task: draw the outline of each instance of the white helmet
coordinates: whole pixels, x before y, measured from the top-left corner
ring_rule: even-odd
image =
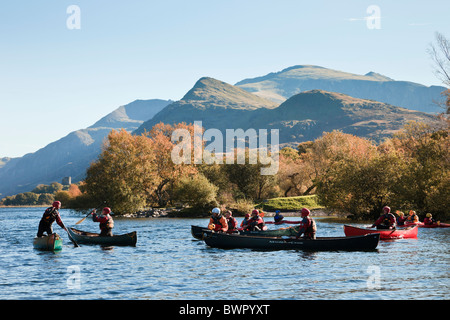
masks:
[[[220,214],[220,209],[216,207],[217,208],[212,209],[212,213],[215,213]]]

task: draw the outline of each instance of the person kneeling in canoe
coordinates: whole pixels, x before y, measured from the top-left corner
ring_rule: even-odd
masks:
[[[302,234],[304,239],[316,239],[316,231],[317,229],[315,221],[310,217],[310,210],[304,207],[301,211],[301,217],[303,218],[299,226],[299,231],[296,236],[296,239],[299,239]]]
[[[395,216],[391,213],[390,212],[390,207],[387,206],[383,207],[383,213],[374,223],[371,227],[375,227],[378,229],[391,229],[395,228],[396,222]]]
[[[92,218],[94,222],[99,222],[100,224],[99,225],[101,232],[100,231],[100,236],[112,236],[112,230],[114,227],[114,223],[113,219],[110,214],[112,210],[108,207],[104,207],[102,211],[102,215],[98,215],[96,214],[96,210],[94,209],[92,213],[93,217]]]
[[[244,232],[245,231],[258,231],[265,230],[266,228],[265,223],[258,210],[254,209],[252,212],[251,217],[243,227]]]
[[[228,228],[228,224],[226,219],[221,213],[220,209],[215,207],[212,211],[212,215],[210,219],[210,221],[208,225],[208,229],[216,231],[227,232]]]
[[[284,218],[283,214],[282,216],[279,210],[276,210],[274,218],[274,222],[277,223],[281,222]]]
[[[411,210],[409,211],[409,215],[407,219],[408,223],[417,223],[419,222],[419,218],[416,213],[415,211]]]
[[[396,222],[398,226],[404,226],[405,222],[407,219],[407,218],[404,214],[404,213],[400,211],[396,211],[396,212],[398,216],[396,219]]]
[[[426,225],[429,225],[440,224],[439,222],[432,218],[432,214],[427,212],[426,217],[423,222],[425,226]]]
[[[52,224],[56,221],[59,226],[65,230],[67,230],[64,225],[60,217],[59,211],[58,211],[61,207],[61,203],[60,201],[57,201],[53,202],[52,207],[47,208],[44,213],[39,223],[38,231],[37,233],[37,237],[42,237],[44,232],[46,232],[48,236],[49,235],[53,234]]]
[[[237,233],[238,222],[237,221],[232,215],[232,213],[230,210],[226,210],[225,212],[225,216],[227,223],[228,228],[227,233]]]

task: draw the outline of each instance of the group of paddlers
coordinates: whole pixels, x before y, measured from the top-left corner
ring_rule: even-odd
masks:
[[[372,226],[378,229],[392,229],[396,226],[404,226],[410,224],[415,224],[419,223],[419,218],[415,211],[410,210],[407,217],[402,211],[396,211],[397,217],[391,212],[391,208],[386,205],[383,209],[383,214],[376,220]],[[423,222],[424,225],[430,225],[435,224],[438,222],[432,218],[432,213],[427,213],[425,218]]]
[[[37,237],[42,237],[45,231],[49,235],[53,234],[52,224],[56,221],[58,225],[62,228],[67,231],[67,229],[61,219],[59,211],[61,207],[61,201],[54,201],[52,206],[46,209],[39,223]],[[112,230],[114,226],[114,221],[110,214],[112,210],[108,207],[104,207],[102,211],[102,215],[97,215],[95,208],[91,213],[93,222],[100,222],[100,236],[112,236]]]
[[[208,225],[208,229],[213,230],[217,232],[236,233],[239,231],[260,231],[268,229],[259,210],[257,209],[252,210],[251,214],[246,214],[239,228],[238,226],[238,222],[232,215],[232,211],[226,210],[222,215],[220,208],[214,208]],[[315,221],[310,216],[310,209],[304,208],[300,211],[302,219],[299,223],[299,230],[296,236],[297,239],[301,237],[308,239],[315,239],[316,230],[317,230]],[[283,217],[278,210],[273,220],[276,222],[282,222]]]

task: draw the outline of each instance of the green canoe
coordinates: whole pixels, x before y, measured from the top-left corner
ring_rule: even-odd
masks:
[[[290,227],[273,230],[257,231],[239,231],[239,235],[252,236],[272,237],[289,236],[296,236],[299,230],[299,226],[294,226]],[[209,230],[205,227],[191,225],[191,233],[193,237],[199,240],[203,239],[202,232]]]
[[[47,236],[38,237],[34,238],[33,245],[35,249],[47,251],[57,251],[62,250],[62,239],[58,234],[54,233],[54,234]]]

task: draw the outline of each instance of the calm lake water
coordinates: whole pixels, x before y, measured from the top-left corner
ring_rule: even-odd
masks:
[[[337,299],[396,299],[400,300],[419,299],[450,299],[450,256],[449,251],[450,229],[419,229],[418,239],[409,239],[380,242],[376,252],[325,252],[229,250],[209,248],[201,241],[195,240],[190,233],[190,225],[207,225],[208,219],[115,219],[115,233],[120,234],[136,230],[138,235],[137,247],[106,247],[83,245],[77,248],[72,245],[64,231],[54,222],[54,231],[63,236],[64,246],[62,251],[56,253],[36,251],[31,244],[44,208],[0,208],[0,299],[127,299],[178,300],[234,300]],[[344,236],[342,224],[321,222],[317,217],[318,236]],[[73,226],[82,216],[74,211],[62,209],[60,214],[66,226]],[[87,231],[98,232],[98,224],[86,219],[78,228]]]

